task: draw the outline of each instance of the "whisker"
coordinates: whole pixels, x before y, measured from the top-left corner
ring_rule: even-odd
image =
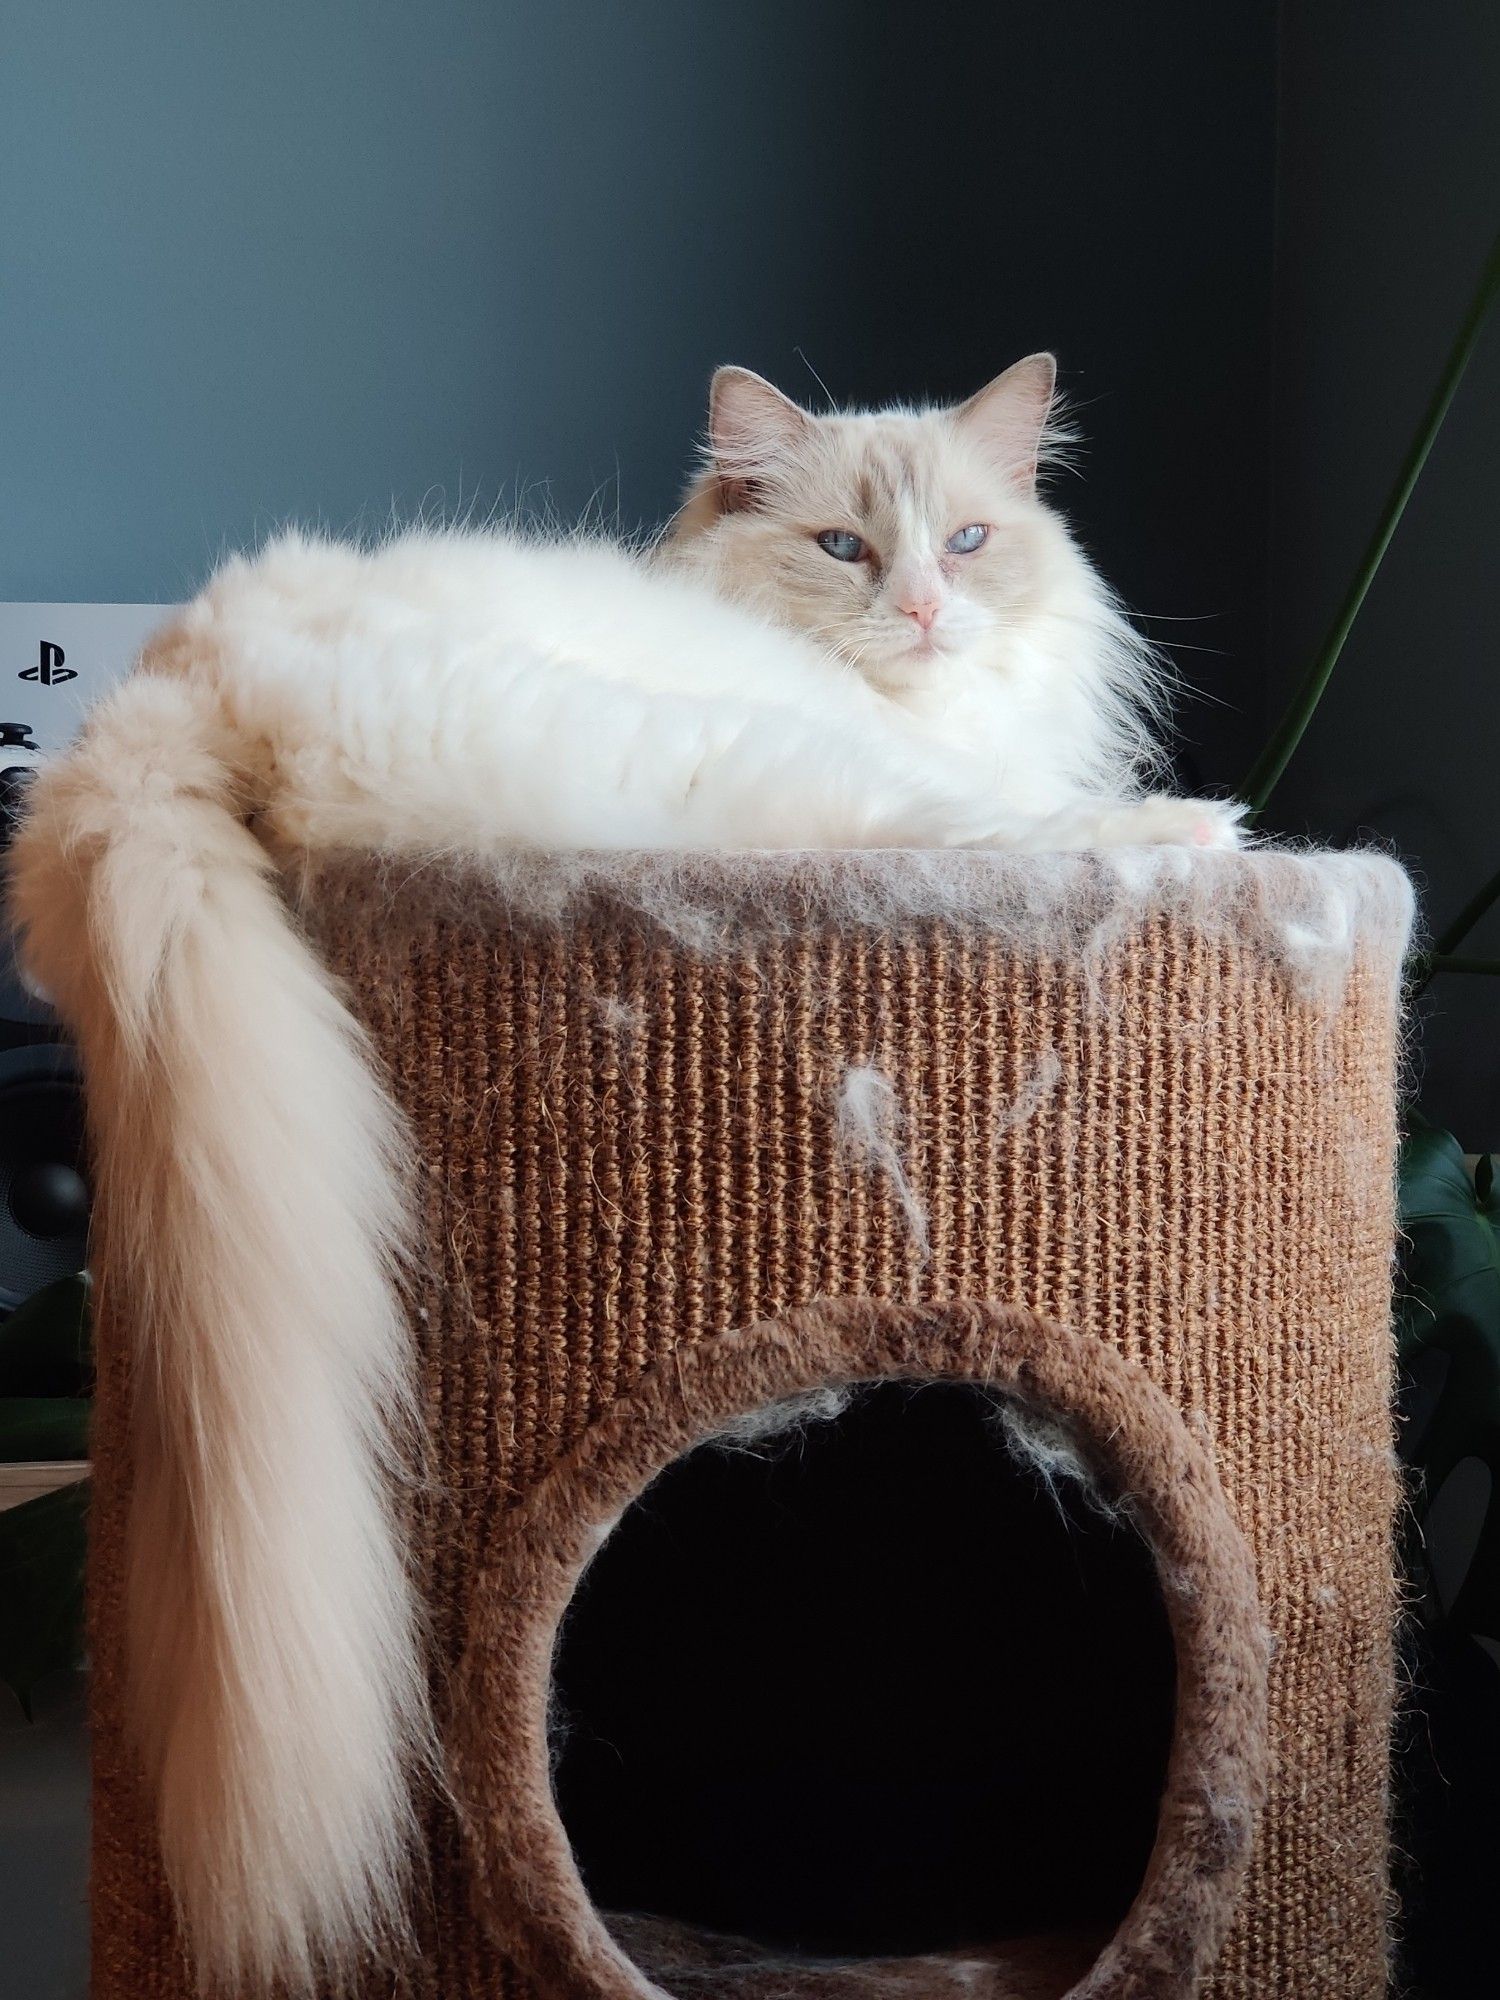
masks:
[[[836,399],[832,395],[823,379],[813,365],[801,345],[796,345],[792,351],[803,364],[826,399],[831,413],[837,409]]]

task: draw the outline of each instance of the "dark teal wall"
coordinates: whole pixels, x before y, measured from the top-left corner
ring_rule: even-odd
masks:
[[[1269,699],[1278,710],[1333,617],[1439,376],[1500,221],[1500,7],[1495,0],[1363,0],[1286,0],[1282,60]],[[1414,865],[1433,925],[1440,930],[1500,864],[1500,828],[1494,808],[1500,720],[1500,314],[1490,321],[1317,718],[1275,801],[1274,824],[1342,842],[1373,833]],[[1475,1150],[1500,1148],[1500,981],[1448,976],[1429,989],[1416,1056],[1422,1106]],[[1473,953],[1500,956],[1500,910],[1469,941]]]
[[[190,590],[216,552],[292,515],[342,526],[428,506],[489,505],[537,481],[571,514],[598,488],[630,523],[672,507],[714,363],[739,358],[813,395],[799,347],[840,399],[967,391],[1028,348],[1056,345],[1095,448],[1068,497],[1105,566],[1144,612],[1208,621],[1155,628],[1211,649],[1182,657],[1222,702],[1190,714],[1187,733],[1208,776],[1231,780],[1240,764],[1235,709],[1256,704],[1262,635],[1274,28],[1266,0],[1123,8],[1097,0],[1018,5],[669,0],[306,0],[206,6],[201,0],[74,1],[6,10],[0,65],[0,597],[170,599]]]

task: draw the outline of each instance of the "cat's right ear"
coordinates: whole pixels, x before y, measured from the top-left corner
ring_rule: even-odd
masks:
[[[1035,489],[1039,460],[1055,400],[1057,368],[1053,355],[1041,351],[1015,363],[955,410],[953,420],[978,438],[995,464],[1017,485],[1029,493]]]
[[[812,422],[808,413],[754,371],[728,365],[717,370],[712,380],[709,413],[709,452],[724,511],[733,511],[754,504],[757,479],[774,463],[796,447]]]

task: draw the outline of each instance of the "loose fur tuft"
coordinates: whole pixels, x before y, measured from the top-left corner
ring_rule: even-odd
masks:
[[[904,1116],[892,1081],[876,1066],[866,1063],[846,1067],[835,1100],[835,1126],[840,1156],[887,1180],[896,1197],[911,1240],[925,1261],[929,1245],[928,1217],[925,1205],[913,1187],[899,1150]]]
[[[416,1433],[408,1340],[396,1281],[407,1241],[404,1138],[341,999],[288,922],[265,853],[243,823],[215,709],[191,686],[144,677],[129,683],[95,719],[80,750],[40,775],[14,857],[14,901],[33,965],[83,1046],[107,1266],[129,1299],[135,1479],[128,1534],[128,1713],[158,1805],[163,1856],[203,1987],[306,1992],[404,1925],[415,1782],[432,1754],[415,1598],[406,1573],[396,1491]]]

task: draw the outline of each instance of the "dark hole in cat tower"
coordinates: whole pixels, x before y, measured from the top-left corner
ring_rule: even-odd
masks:
[[[1008,1446],[992,1394],[964,1384],[878,1384],[858,1390],[838,1415],[759,1441],[700,1447],[672,1465],[627,1512],[588,1570],[564,1622],[554,1666],[555,1797],[586,1887],[599,1910],[665,1921],[629,1931],[627,1947],[648,1970],[653,1940],[705,1932],[752,1940],[778,1954],[866,1958],[946,1952],[1056,1931],[1103,1941],[1138,1893],[1155,1833],[1174,1721],[1174,1649],[1151,1555],[1132,1527],[1071,1481],[1048,1484]]]

